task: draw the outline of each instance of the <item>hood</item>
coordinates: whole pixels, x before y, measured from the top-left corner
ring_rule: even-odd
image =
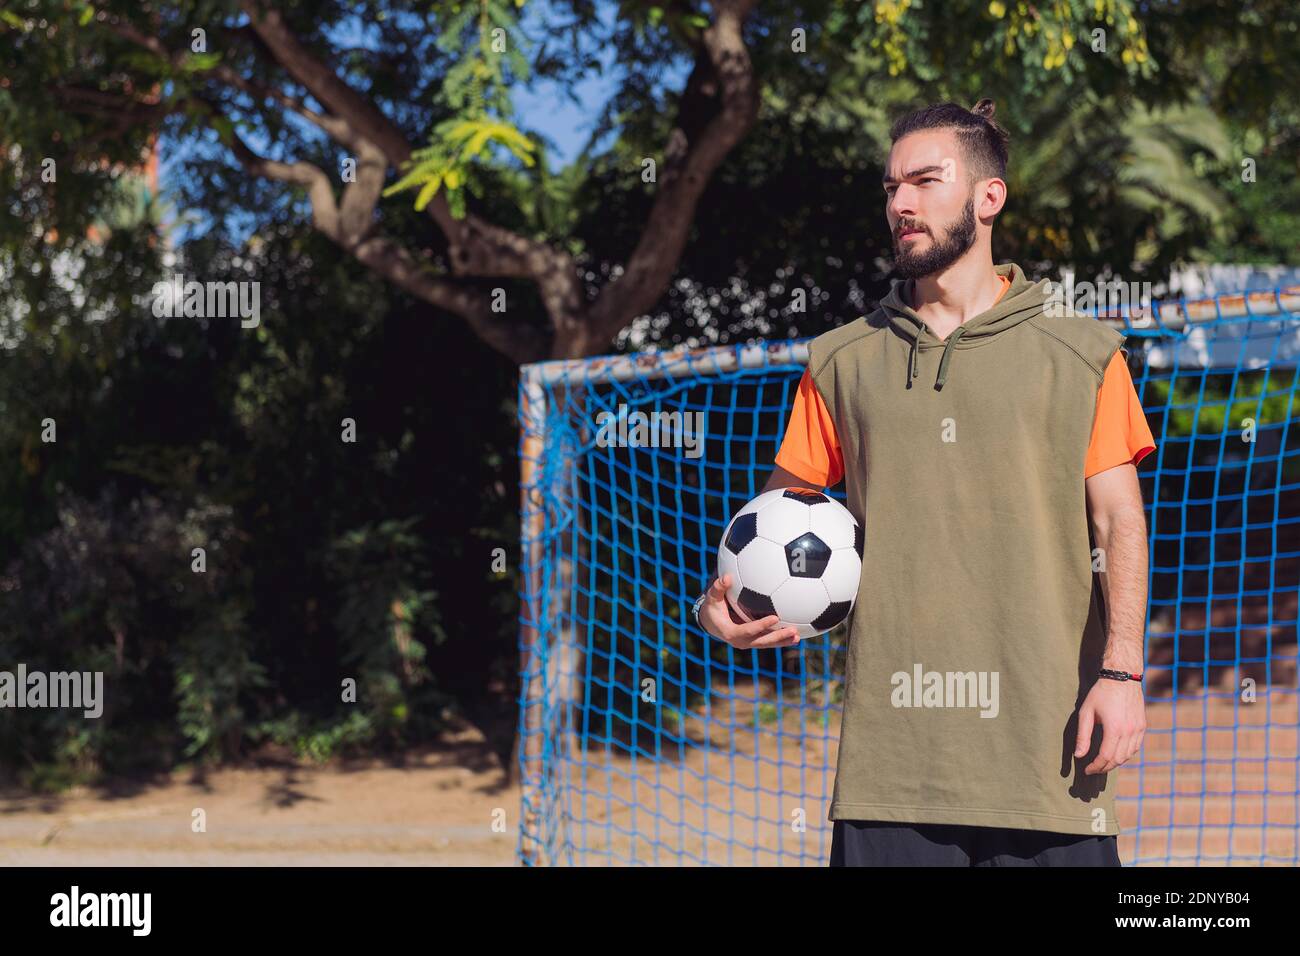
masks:
[[[950,373],[950,364],[955,352],[985,344],[993,337],[1044,311],[1050,286],[1046,280],[1036,283],[1028,280],[1021,269],[1013,263],[994,266],[997,273],[1010,279],[1011,285],[993,307],[958,326],[946,340],[940,340],[907,303],[912,299],[914,280],[895,280],[890,291],[880,303],[891,325],[909,342],[907,387],[911,387],[919,372],[918,352],[933,349],[943,349],[935,384],[935,389],[942,389]]]

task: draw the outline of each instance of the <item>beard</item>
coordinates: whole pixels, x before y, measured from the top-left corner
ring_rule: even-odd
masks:
[[[921,226],[932,239],[929,249],[915,251],[895,237],[895,273],[903,279],[917,279],[944,270],[967,252],[975,243],[976,231],[973,197],[969,197],[961,216],[946,229],[942,239],[935,239],[927,227]],[[915,228],[917,223],[902,220],[896,228],[901,228],[905,225]]]

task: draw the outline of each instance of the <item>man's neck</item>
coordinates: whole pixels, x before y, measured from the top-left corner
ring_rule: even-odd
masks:
[[[966,256],[941,272],[915,280],[912,286],[912,300],[909,304],[936,337],[945,340],[956,327],[988,310],[997,300],[1002,284],[993,266],[990,254],[979,256]]]

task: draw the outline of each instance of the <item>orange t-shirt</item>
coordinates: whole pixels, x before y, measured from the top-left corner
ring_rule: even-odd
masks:
[[[1123,353],[1117,351],[1107,366],[1098,394],[1093,428],[1085,460],[1084,479],[1122,464],[1137,464],[1156,447],[1131,379]],[[832,487],[844,477],[844,464],[840,444],[830,415],[813,381],[809,370],[805,370],[797,388],[787,429],[774,463],[818,487]],[[1003,285],[998,300],[1010,286],[1009,279],[1000,275]]]

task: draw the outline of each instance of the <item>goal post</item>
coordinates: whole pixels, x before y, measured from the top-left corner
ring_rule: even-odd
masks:
[[[517,858],[526,865],[824,865],[829,855],[829,804],[841,712],[846,626],[780,651],[738,651],[694,628],[689,607],[714,572],[717,543],[730,516],[759,492],[773,466],[811,339],[534,363],[521,369],[518,396],[521,476],[520,687],[517,765],[522,796]],[[1134,380],[1158,448],[1139,468],[1150,533],[1146,687],[1148,727],[1142,752],[1120,772],[1121,856],[1135,864],[1297,863],[1300,859],[1300,720],[1297,716],[1296,638],[1300,561],[1300,440],[1293,430],[1300,337],[1300,288],[1160,302],[1146,311],[1081,318],[1122,327]]]

